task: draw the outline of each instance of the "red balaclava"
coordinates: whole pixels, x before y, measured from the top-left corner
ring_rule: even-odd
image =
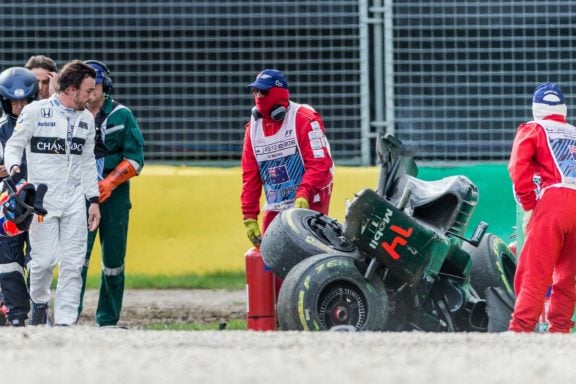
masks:
[[[274,107],[278,106],[282,106],[288,109],[290,95],[288,89],[276,87],[271,87],[267,95],[262,97],[258,97],[254,96],[255,104],[258,110],[264,119],[272,122],[276,122],[270,118],[270,113]]]

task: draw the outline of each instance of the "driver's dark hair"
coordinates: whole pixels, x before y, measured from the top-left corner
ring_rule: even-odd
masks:
[[[59,92],[63,92],[71,87],[76,89],[80,88],[83,81],[86,77],[96,78],[96,71],[89,65],[79,60],[72,60],[64,65],[64,66],[59,72],[57,84]]]

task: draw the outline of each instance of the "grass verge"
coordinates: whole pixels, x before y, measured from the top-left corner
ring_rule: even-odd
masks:
[[[205,274],[191,274],[171,276],[165,275],[136,275],[126,274],[125,289],[231,289],[241,289],[245,288],[245,273],[243,272],[217,272]],[[100,276],[88,276],[87,285],[87,289],[98,289],[100,285]]]
[[[220,330],[246,330],[246,320],[232,320],[225,323],[221,323],[217,322],[205,324],[187,323],[169,323],[171,324],[155,323],[146,325],[143,329],[148,330],[165,331],[165,330],[188,331],[197,331]],[[225,324],[225,328],[221,329],[223,324]]]

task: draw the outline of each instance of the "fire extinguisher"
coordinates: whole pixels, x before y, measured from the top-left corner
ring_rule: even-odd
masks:
[[[246,272],[247,306],[247,330],[266,331],[276,330],[277,325],[276,316],[276,279],[274,273],[266,267],[260,253],[260,249],[252,247],[245,254]]]

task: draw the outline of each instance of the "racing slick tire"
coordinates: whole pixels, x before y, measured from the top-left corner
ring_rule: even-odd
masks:
[[[328,254],[319,254],[302,261],[293,268],[287,275],[280,290],[277,306],[277,316],[280,330],[303,330],[310,331],[333,330],[364,331],[385,331],[388,314],[388,297],[382,281],[376,276],[370,281],[365,278],[361,272],[365,265],[362,261],[348,255]]]
[[[485,234],[477,248],[465,242],[462,247],[470,255],[472,262],[472,266],[470,274],[470,283],[472,287],[482,299],[486,299],[486,289],[491,287],[494,288],[501,288],[513,295],[514,279],[516,268],[516,259],[513,253],[503,241],[503,240],[493,234]]]
[[[278,276],[285,278],[289,271],[297,264],[308,257],[322,253],[339,254],[347,254],[360,258],[360,254],[356,246],[344,236],[341,224],[334,219],[315,211],[301,208],[292,208],[282,212],[270,223],[262,239],[260,250],[265,264]]]

